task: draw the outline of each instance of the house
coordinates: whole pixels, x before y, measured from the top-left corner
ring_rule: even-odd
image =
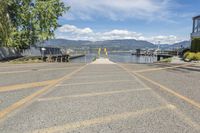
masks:
[[[193,30],[191,34],[191,38],[193,39],[194,38],[200,38],[200,15],[193,17]]]

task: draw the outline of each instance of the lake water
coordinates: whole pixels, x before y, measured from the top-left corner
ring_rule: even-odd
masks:
[[[108,57],[111,61],[115,62],[126,63],[152,63],[156,61],[156,57],[142,56],[138,56],[140,57],[133,55],[130,54],[132,53],[110,53],[109,55],[108,53]],[[69,62],[78,63],[88,63],[92,62],[95,57],[98,57],[98,55],[94,53],[90,53],[92,54],[88,54],[84,57],[82,57],[75,59],[74,59]]]

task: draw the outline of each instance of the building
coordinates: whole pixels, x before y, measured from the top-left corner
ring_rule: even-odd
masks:
[[[191,38],[198,38],[199,37],[200,39],[200,14],[199,16],[193,17],[193,30],[191,34]]]

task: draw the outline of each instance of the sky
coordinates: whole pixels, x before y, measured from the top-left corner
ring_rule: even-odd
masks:
[[[99,41],[103,40],[124,39],[130,39],[143,40],[151,42],[155,44],[159,43],[162,44],[171,44],[186,40],[190,40],[190,34],[192,30],[192,17],[200,15],[200,0],[62,0],[66,5],[72,7],[63,16],[59,18],[59,23],[63,26],[56,30],[56,38],[60,38],[74,40],[82,40]]]

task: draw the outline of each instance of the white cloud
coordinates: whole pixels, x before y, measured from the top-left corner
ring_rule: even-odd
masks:
[[[76,26],[72,25],[64,25],[58,29],[56,33],[56,38],[61,38],[73,40],[84,40],[97,41],[104,40],[123,39],[128,39],[145,40],[156,44],[159,42],[162,44],[171,44],[176,43],[181,41],[186,40],[173,35],[169,35],[165,36],[161,35],[149,37],[143,35],[143,34],[131,31],[126,30],[122,30],[116,29],[110,31],[104,32],[95,32],[90,28],[77,28]]]
[[[156,44],[156,43],[167,44],[172,44],[182,41],[186,40],[187,39],[178,38],[177,36],[171,35],[166,36],[160,35],[158,36],[151,37],[147,40],[151,42],[152,42]]]
[[[171,0],[63,0],[67,5],[71,6],[71,8],[69,12],[65,15],[65,18],[73,19],[90,20],[97,16],[96,15],[104,17],[109,19],[116,20],[123,20],[129,18],[135,18],[152,20],[155,19],[164,19],[166,18],[168,13],[168,9],[170,6]]]
[[[96,34],[98,38],[96,39],[100,40],[104,40],[119,39],[137,39],[142,36],[141,35],[141,34],[138,33],[125,30],[120,30],[117,29],[107,32],[100,33]]]
[[[77,26],[71,25],[66,24],[66,25],[63,26],[59,28],[59,31],[62,32],[66,32],[78,34],[84,34],[93,33],[93,31],[89,28],[85,28],[81,29],[76,27]]]

